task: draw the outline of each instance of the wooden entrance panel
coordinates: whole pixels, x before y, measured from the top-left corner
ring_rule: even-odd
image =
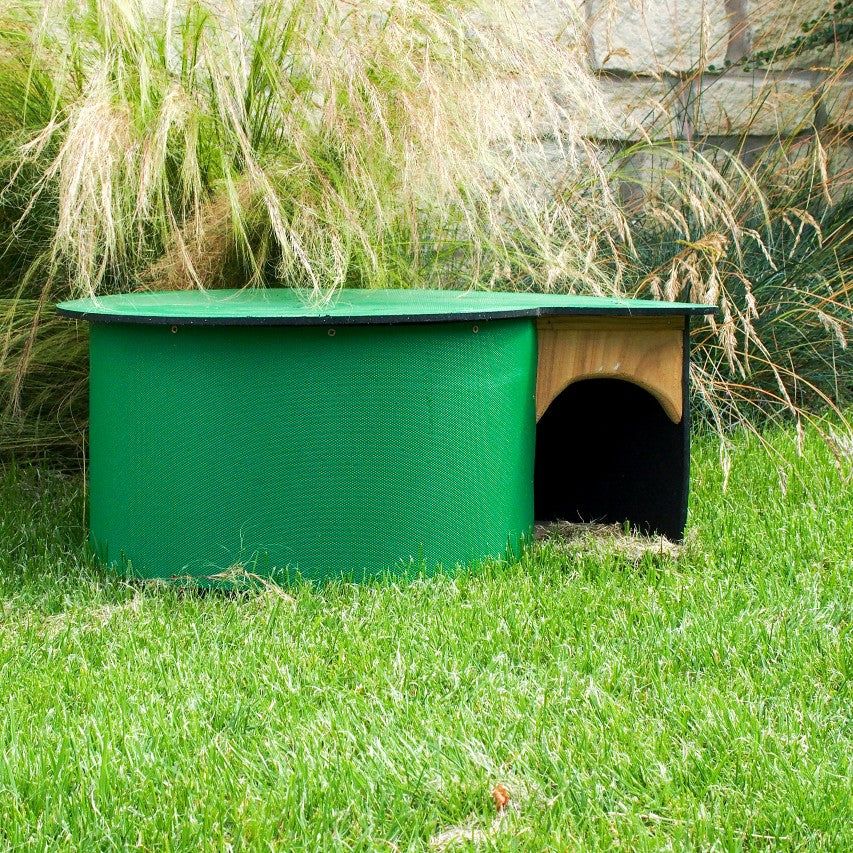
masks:
[[[683,402],[684,316],[642,317],[552,317],[538,319],[538,364],[536,398],[537,422],[557,396],[572,383],[582,380],[611,378],[624,380],[635,384],[652,394],[660,403],[669,418],[676,424],[683,418]]]
[[[674,540],[681,540],[686,520],[689,476],[689,410],[687,406],[687,333],[685,316],[631,317],[544,317],[538,320],[537,426],[534,483],[535,515],[538,521],[627,522],[644,533],[660,533]]]

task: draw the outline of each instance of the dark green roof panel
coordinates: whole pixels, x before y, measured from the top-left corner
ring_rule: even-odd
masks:
[[[318,302],[293,289],[244,289],[170,292],[142,292],[81,299],[59,303],[57,307],[60,315],[101,323],[114,322],[189,325],[318,325],[341,324],[390,324],[476,320],[557,315],[628,315],[705,314],[714,311],[712,306],[684,303],[588,296],[468,291],[346,289],[335,294],[330,301]]]

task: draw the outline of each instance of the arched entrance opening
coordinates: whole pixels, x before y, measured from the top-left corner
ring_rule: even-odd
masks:
[[[674,422],[655,396],[632,382],[609,377],[575,381],[558,394],[542,415],[537,425],[534,485],[535,518],[539,521],[627,523],[647,534],[659,533],[673,540],[681,540],[686,519],[689,454],[687,417]]]

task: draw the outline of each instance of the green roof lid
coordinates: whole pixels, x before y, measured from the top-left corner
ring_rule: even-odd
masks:
[[[335,294],[330,301],[317,304],[295,289],[256,289],[160,292],[142,292],[81,299],[59,303],[57,308],[59,315],[101,323],[139,323],[185,325],[275,325],[392,324],[567,315],[610,315],[637,316],[706,314],[715,311],[714,306],[696,304],[586,296],[470,291],[344,289]]]

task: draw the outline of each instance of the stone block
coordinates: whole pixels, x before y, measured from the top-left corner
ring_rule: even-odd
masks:
[[[704,77],[699,95],[700,105],[696,130],[699,135],[723,135],[749,133],[755,135],[787,135],[798,132],[814,120],[814,88],[808,81],[796,79],[775,79],[767,75],[757,73],[753,75],[736,76],[732,73],[718,78]]]
[[[829,190],[833,197],[838,198],[853,187],[853,146],[845,143],[831,146],[827,153],[827,168],[829,180]]]
[[[536,197],[544,190],[548,200],[553,198],[555,192],[570,193],[589,182],[591,174],[603,174],[614,157],[615,146],[606,142],[602,143],[592,142],[586,147],[573,147],[569,141],[562,145],[554,139],[543,139],[531,153],[542,170],[537,176],[537,183],[544,175],[545,183],[531,186],[531,195]]]
[[[599,93],[605,107],[605,112],[609,119],[590,119],[583,134],[591,138],[629,141],[644,138],[659,139],[668,138],[673,135],[673,127],[681,107],[677,93],[668,82],[651,79],[601,79],[599,83]]]
[[[537,30],[545,35],[559,40],[567,38],[574,42],[580,37],[585,37],[585,15],[583,7],[583,0],[528,0],[524,5],[524,11],[535,23]]]
[[[698,65],[723,64],[728,46],[729,22],[725,0],[590,0],[588,5],[590,16],[590,35],[592,62],[596,69],[625,71],[637,73],[656,73],[689,71]]]
[[[832,10],[835,0],[746,0],[746,18],[749,29],[752,52],[778,51],[805,34],[802,25],[827,15]],[[847,41],[817,49],[801,50],[789,57],[780,56],[779,60],[771,65],[775,68],[805,69],[834,67],[853,58],[853,44]]]
[[[820,103],[823,109],[828,125],[843,131],[853,132],[853,79],[848,78],[832,79],[828,82],[820,96]]]

